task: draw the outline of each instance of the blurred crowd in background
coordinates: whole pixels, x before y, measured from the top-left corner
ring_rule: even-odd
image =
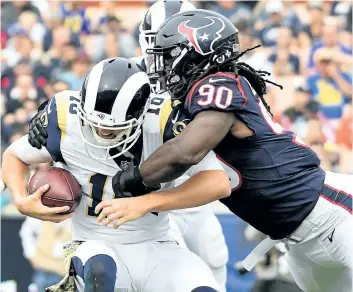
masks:
[[[320,156],[323,169],[340,172],[353,173],[352,134],[352,79],[353,67],[352,44],[352,1],[236,1],[192,1],[198,8],[209,9],[220,13],[229,18],[237,27],[242,51],[261,44],[261,46],[245,54],[241,59],[258,70],[265,70],[272,74],[267,78],[282,85],[283,90],[270,85],[266,97],[274,117],[285,129],[293,131]],[[92,66],[103,59],[113,57],[132,57],[141,55],[138,40],[140,23],[146,10],[155,1],[125,1],[121,2],[97,1],[57,1],[39,0],[35,1],[1,1],[1,135],[1,151],[28,131],[28,123],[41,103],[63,89],[80,90],[83,80]],[[32,234],[43,232],[39,224],[27,219],[21,231],[24,254],[35,268],[39,267],[34,255]],[[37,287],[54,272],[50,270],[45,273],[34,274]],[[10,194],[3,193],[1,197],[1,207],[10,207]],[[292,290],[280,288],[280,291],[297,291],[295,286]],[[60,232],[60,226],[48,230]],[[268,288],[260,291],[276,291]],[[59,272],[52,277],[60,277]],[[58,256],[53,256],[53,262]]]
[[[352,49],[352,1],[268,1],[192,1],[199,8],[211,9],[228,17],[239,29],[241,48],[246,49],[260,44],[261,47],[247,53],[242,59],[257,69],[266,70],[272,74],[267,78],[283,85],[283,90],[270,86],[266,98],[271,107],[275,120],[279,122],[288,130],[292,130],[318,153],[325,169],[353,173],[351,161],[352,137],[352,92],[351,75],[353,66]],[[2,128],[1,145],[3,149],[26,132],[28,122],[36,111],[38,105],[55,93],[66,89],[79,90],[87,73],[94,64],[105,58],[120,56],[131,57],[141,54],[138,42],[139,25],[146,10],[153,1],[121,2],[97,1],[43,1],[1,1],[1,120]]]

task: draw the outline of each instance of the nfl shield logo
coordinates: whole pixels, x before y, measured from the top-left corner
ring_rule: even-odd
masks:
[[[129,161],[121,161],[120,168],[125,171],[126,170],[127,170],[129,165]]]

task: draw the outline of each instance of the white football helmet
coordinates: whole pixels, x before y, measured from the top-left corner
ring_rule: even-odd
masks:
[[[162,24],[170,17],[180,12],[197,9],[193,4],[192,4],[186,0],[157,0],[148,10],[145,15],[144,19],[139,27],[139,41],[142,52],[148,73],[152,72],[151,67],[155,64],[154,60],[150,60],[152,55],[146,55],[146,50],[154,47],[155,37],[157,31]]]
[[[123,58],[113,58],[101,61],[93,67],[87,76],[84,82],[81,93],[81,101],[78,106],[78,115],[81,120],[80,125],[81,133],[87,153],[92,157],[99,160],[104,160],[116,158],[129,150],[137,141],[141,133],[141,128],[148,106],[147,104],[151,90],[149,79],[141,66],[130,60]]]

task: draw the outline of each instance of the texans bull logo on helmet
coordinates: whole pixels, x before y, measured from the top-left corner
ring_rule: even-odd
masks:
[[[224,22],[220,18],[211,16],[203,17],[205,25],[198,27],[192,27],[192,20],[188,20],[181,23],[178,27],[178,31],[180,34],[185,36],[194,47],[197,52],[203,55],[207,55],[215,51],[213,46],[217,40],[222,37],[221,33],[225,27]],[[209,41],[212,40],[212,42]]]

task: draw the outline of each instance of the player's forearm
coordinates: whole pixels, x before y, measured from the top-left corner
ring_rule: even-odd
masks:
[[[16,205],[19,200],[27,195],[27,188],[25,183],[28,178],[29,174],[29,166],[22,162],[17,156],[11,148],[9,148],[3,153],[2,174],[3,180],[5,184],[10,191],[13,197]]]
[[[144,196],[148,212],[160,212],[195,207],[207,204],[208,203],[229,196],[231,191],[230,186],[229,179],[225,172],[220,170],[213,170],[209,171],[203,171],[197,174],[178,187],[156,193],[152,193]]]
[[[174,180],[180,176],[192,166],[197,164],[226,136],[233,124],[234,120],[234,116],[232,113],[212,111],[200,112],[191,123],[176,137],[166,143],[155,151],[140,167],[140,173],[144,183],[148,185],[153,185]]]
[[[145,161],[140,167],[140,172],[142,177],[145,184],[150,185],[158,184],[159,183],[172,181],[178,178],[190,168],[193,164],[183,155],[184,151],[181,150],[178,142],[176,138],[171,140],[164,144]]]

